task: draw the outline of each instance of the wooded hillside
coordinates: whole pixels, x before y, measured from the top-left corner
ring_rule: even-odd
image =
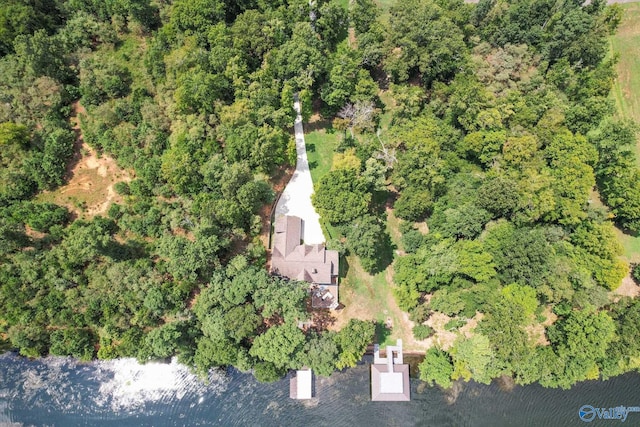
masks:
[[[451,347],[430,349],[422,366],[422,379],[445,386],[460,378],[486,382],[501,375],[554,387],[637,369],[639,302],[612,294],[629,272],[613,230],[616,226],[631,234],[640,233],[640,176],[631,147],[635,142],[635,125],[614,120],[610,94],[616,58],[608,55],[607,39],[620,21],[620,10],[599,0],[584,6],[547,0],[481,0],[476,6],[453,0],[404,0],[383,11],[372,0],[330,1],[283,0],[53,1],[10,0],[0,8],[0,336],[26,356],[71,355],[84,359],[134,356],[143,361],[174,356],[204,373],[211,367],[233,365],[265,381],[279,378],[286,370],[306,365],[323,375],[355,364],[373,338],[374,324],[353,319],[341,332],[297,328],[307,317],[305,284],[270,278],[265,271],[266,249],[259,238],[276,183],[295,160],[293,94],[299,92],[306,121],[312,116],[340,138],[331,169],[316,184],[315,207],[334,233],[329,245],[359,257],[365,270],[378,273],[392,263],[392,248],[384,227],[386,206],[400,219],[404,253],[395,262],[394,292],[399,305],[419,325],[436,312],[450,316],[453,331],[475,316],[482,319],[470,335],[461,334]],[[104,216],[79,217],[74,210],[36,199],[68,182],[80,138],[100,154],[112,157],[133,179],[115,184],[121,203],[112,203]],[[429,228],[427,235],[413,225],[424,220]],[[423,338],[430,332],[422,326],[415,331]],[[606,206],[593,203],[598,194]]]

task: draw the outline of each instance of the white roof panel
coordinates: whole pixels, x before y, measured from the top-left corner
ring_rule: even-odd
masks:
[[[297,399],[312,399],[312,370],[298,370],[296,374],[297,380]]]
[[[381,372],[380,375],[380,392],[382,393],[403,394],[403,374],[400,372]]]

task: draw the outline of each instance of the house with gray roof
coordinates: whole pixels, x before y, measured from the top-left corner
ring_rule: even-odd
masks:
[[[275,222],[271,263],[271,274],[286,277],[292,280],[305,281],[311,283],[312,303],[313,308],[328,308],[335,309],[338,305],[339,253],[333,250],[327,250],[324,244],[307,245],[302,241],[304,222],[300,217],[284,215],[277,218]]]

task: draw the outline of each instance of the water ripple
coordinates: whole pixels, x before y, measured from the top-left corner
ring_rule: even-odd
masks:
[[[99,407],[107,407],[116,412],[125,411],[129,412],[139,410],[149,403],[162,401],[171,402],[182,399],[186,396],[196,395],[200,398],[209,393],[219,394],[224,391],[227,381],[224,373],[212,370],[207,383],[193,373],[185,366],[178,363],[175,359],[168,363],[149,363],[141,365],[134,359],[120,359],[112,361],[97,362],[96,379],[100,384],[96,402]]]
[[[446,394],[437,388],[412,385],[412,402],[370,402],[369,366],[361,364],[355,368],[335,373],[329,378],[316,378],[316,398],[308,402],[290,400],[288,394],[288,380],[262,385],[251,376],[231,369],[226,372],[212,372],[208,382],[203,382],[187,368],[175,362],[140,365],[133,359],[81,363],[69,358],[49,358],[33,361],[10,354],[0,355],[0,427],[61,426],[116,426],[120,427],[159,426],[290,426],[456,426],[491,427],[516,425],[533,427],[583,425],[576,412],[583,403],[605,408],[619,405],[640,406],[636,391],[640,389],[640,375],[630,374],[604,382],[587,382],[578,384],[571,390],[551,390],[535,385],[504,391],[497,385],[463,384],[455,402],[447,403]],[[639,423],[640,414],[631,414],[626,424]]]
[[[71,358],[51,357],[33,361],[9,353],[0,356],[0,427],[19,425],[13,422],[9,416],[14,410],[71,415],[79,425],[91,425],[93,421],[150,414],[159,403],[164,414],[176,419],[184,418],[185,414],[180,412],[179,406],[183,400],[202,403],[206,397],[216,396],[225,391],[229,380],[223,371],[212,371],[206,381],[191,372],[189,368],[173,360],[169,363],[156,363],[140,364],[134,359],[125,359],[80,363]],[[14,401],[20,408],[14,408]]]

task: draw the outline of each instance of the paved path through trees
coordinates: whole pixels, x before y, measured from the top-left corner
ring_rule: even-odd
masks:
[[[296,168],[295,172],[282,194],[276,206],[276,217],[283,215],[292,215],[300,217],[304,221],[303,230],[303,239],[306,244],[322,243],[326,240],[322,231],[319,220],[319,216],[312,205],[311,196],[314,192],[312,178],[310,172],[307,156],[302,123],[301,110],[299,99],[296,94],[294,105],[297,114],[294,125],[297,155]]]

